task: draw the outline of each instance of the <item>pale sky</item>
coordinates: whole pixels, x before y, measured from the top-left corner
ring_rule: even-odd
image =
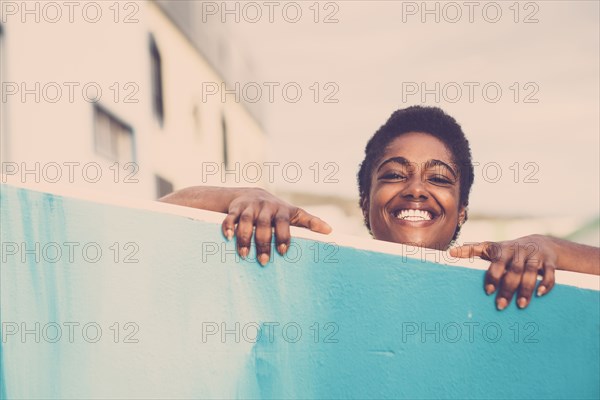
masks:
[[[434,14],[425,15],[426,23],[421,22],[421,2],[381,1],[343,1],[327,6],[321,1],[319,20],[330,14],[338,23],[314,23],[314,2],[300,2],[303,14],[298,23],[288,23],[275,8],[274,23],[269,23],[266,14],[257,24],[242,20],[230,28],[252,58],[260,77],[259,82],[298,83],[304,92],[299,102],[292,103],[284,99],[280,89],[276,90],[273,104],[261,99],[268,129],[271,161],[294,161],[307,166],[319,161],[321,170],[326,162],[335,163],[339,168],[333,175],[340,183],[314,183],[306,179],[295,185],[278,184],[279,189],[312,191],[357,197],[355,175],[367,140],[395,109],[418,104],[440,106],[458,120],[470,141],[474,160],[479,163],[471,196],[471,212],[504,215],[564,215],[591,216],[599,213],[600,83],[599,3],[595,1],[558,1],[522,2],[477,2],[469,23],[469,9],[461,3],[438,3],[440,23],[436,23]],[[422,82],[432,90],[439,81],[440,102],[431,94],[422,102],[420,88]],[[313,82],[320,83],[319,102],[314,102]],[[324,96],[337,90],[332,96],[338,103],[324,103]],[[502,92],[497,103],[492,103],[498,86]],[[417,87],[418,94],[409,94],[406,90]],[[469,98],[469,86],[474,88],[472,103]],[[463,95],[456,100],[458,86]],[[526,96],[537,103],[525,103]],[[458,19],[456,4],[463,15]],[[437,2],[428,2],[432,10]],[[526,17],[535,23],[523,23]],[[495,176],[499,167],[502,177]]]

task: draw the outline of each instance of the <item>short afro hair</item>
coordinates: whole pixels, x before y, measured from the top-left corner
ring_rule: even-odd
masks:
[[[460,184],[460,201],[461,205],[467,206],[470,192],[474,179],[474,170],[469,143],[456,120],[437,107],[412,106],[394,112],[387,121],[371,138],[367,144],[365,151],[365,157],[360,166],[358,174],[358,182],[360,199],[359,204],[362,210],[365,224],[370,231],[370,224],[368,215],[369,199],[371,187],[371,177],[373,169],[380,161],[387,147],[395,138],[410,132],[421,132],[429,134],[442,141],[452,153],[459,174]],[[460,225],[454,235],[453,241],[457,238],[460,230]]]

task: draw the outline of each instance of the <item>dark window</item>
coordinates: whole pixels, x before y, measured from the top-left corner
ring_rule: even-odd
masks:
[[[0,160],[8,160],[8,150],[7,148],[8,142],[6,125],[7,115],[6,105],[4,101],[0,104]],[[5,57],[3,43],[3,37],[4,29],[2,24],[0,24],[0,82],[5,82],[4,72],[5,68],[4,63]]]
[[[172,183],[158,175],[155,175],[156,193],[157,198],[160,198],[170,193],[172,193],[174,188]]]
[[[94,144],[96,153],[115,161],[134,161],[133,131],[131,127],[97,104],[94,107]]]
[[[194,123],[194,131],[198,138],[199,137],[200,137],[202,132],[201,127],[201,115],[200,109],[198,105],[194,105],[192,111],[192,116]]]
[[[150,40],[151,72],[152,86],[152,97],[153,110],[162,128],[163,125],[164,117],[163,91],[162,76],[162,71],[161,56],[154,38],[151,35]]]
[[[226,168],[229,164],[228,156],[228,152],[227,131],[227,126],[226,121],[224,115],[222,115],[221,118],[222,131],[223,149],[223,162]]]

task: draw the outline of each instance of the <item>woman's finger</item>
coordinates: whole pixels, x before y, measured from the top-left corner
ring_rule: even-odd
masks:
[[[539,266],[539,260],[532,258],[528,258],[525,262],[525,268],[524,273],[522,276],[521,284],[519,288],[517,299],[517,304],[519,308],[526,308],[530,302],[537,283],[537,278]]]
[[[454,247],[449,250],[451,256],[459,258],[464,258],[481,257],[482,253],[483,253],[484,243],[471,243],[471,244]]]
[[[253,232],[254,222],[254,211],[248,206],[241,214],[239,218],[236,230],[237,244],[238,252],[241,257],[244,258],[248,257]]]
[[[279,210],[275,216],[273,223],[274,223],[274,231],[275,231],[277,251],[282,255],[286,253],[289,247],[291,238],[290,231],[290,225],[289,214],[283,210]]]
[[[555,282],[555,273],[556,267],[554,263],[550,262],[545,262],[543,268],[543,276],[542,280],[539,285],[537,291],[537,296],[542,296],[551,291],[554,286]]]
[[[302,227],[307,228],[315,232],[326,234],[331,233],[332,229],[326,222],[315,216],[298,207],[296,213],[290,219],[290,223],[294,226]]]
[[[506,266],[504,262],[499,260],[491,263],[490,266],[486,272],[484,280],[484,289],[488,295],[492,295],[500,285],[501,280],[506,270]]]
[[[235,230],[235,225],[238,220],[240,213],[237,207],[229,210],[229,212],[225,218],[222,223],[222,231],[224,236],[229,240],[233,238]]]
[[[504,275],[501,281],[496,300],[496,303],[498,310],[504,310],[511,301],[515,293],[521,284],[523,274],[525,270],[525,260],[526,256],[524,251],[515,251],[507,265],[506,273]]]
[[[450,249],[450,255],[454,257],[461,258],[467,258],[478,257],[492,262],[500,259],[501,253],[500,247],[498,243],[486,241],[487,242],[472,243],[456,247]]]
[[[269,205],[263,207],[259,213],[256,222],[256,227],[254,237],[256,248],[257,261],[263,266],[266,265],[270,258],[271,251],[272,231],[272,223],[274,214],[274,210]]]

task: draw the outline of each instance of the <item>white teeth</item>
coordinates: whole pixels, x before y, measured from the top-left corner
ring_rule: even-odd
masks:
[[[427,211],[423,210],[405,209],[406,210],[401,210],[396,214],[396,218],[404,220],[413,221],[424,221],[432,219],[432,214]]]

